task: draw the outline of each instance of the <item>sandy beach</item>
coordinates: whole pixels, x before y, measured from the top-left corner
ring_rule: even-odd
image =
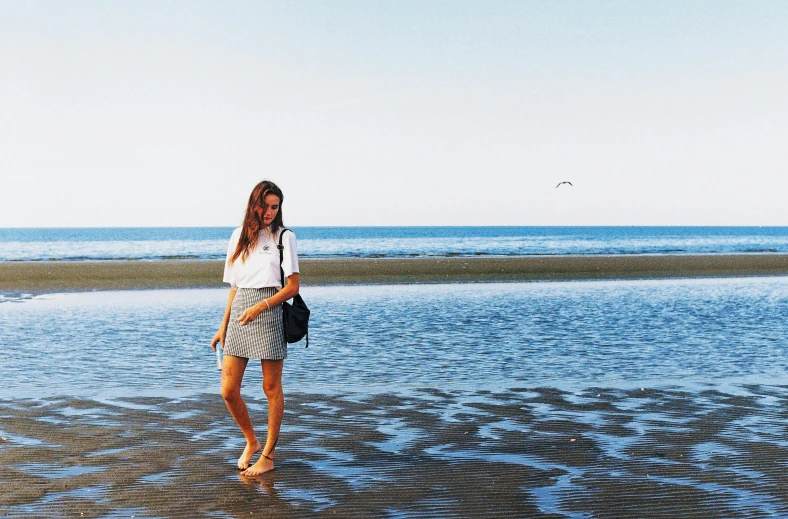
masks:
[[[700,391],[590,388],[577,394],[551,388],[513,389],[497,392],[424,389],[401,395],[338,395],[289,393],[284,427],[277,452],[277,471],[255,478],[240,477],[232,465],[242,446],[220,398],[213,393],[185,399],[135,398],[103,402],[73,398],[0,402],[3,440],[0,444],[0,516],[10,518],[97,517],[296,517],[517,518],[530,517],[681,518],[785,516],[788,512],[785,490],[785,388],[750,387],[746,393],[730,394],[717,390]],[[253,416],[265,416],[265,400],[250,400]]]
[[[302,283],[315,285],[330,284],[367,284],[552,280],[593,279],[650,279],[686,277],[715,277],[788,275],[788,254],[743,254],[736,255],[529,256],[519,257],[460,257],[393,259],[304,259],[300,261]],[[0,291],[50,292],[55,291],[157,288],[210,287],[222,286],[222,261],[174,261],[0,262]]]

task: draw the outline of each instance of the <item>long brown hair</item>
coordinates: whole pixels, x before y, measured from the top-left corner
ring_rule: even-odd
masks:
[[[235,251],[229,262],[233,263],[239,256],[243,262],[248,255],[250,249],[253,249],[257,244],[259,233],[263,225],[262,219],[258,218],[256,208],[262,208],[264,214],[267,208],[265,202],[265,198],[269,195],[276,195],[279,199],[279,209],[275,217],[269,227],[271,232],[274,236],[283,226],[282,206],[284,199],[283,194],[279,187],[271,181],[263,180],[254,187],[249,197],[240,237]]]

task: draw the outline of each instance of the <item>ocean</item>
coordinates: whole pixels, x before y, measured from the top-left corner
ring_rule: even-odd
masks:
[[[709,254],[788,253],[788,227],[295,227],[300,256],[311,258],[476,256],[567,255],[598,254]],[[33,261],[144,260],[187,259],[212,260],[224,258],[232,228],[224,227],[203,228],[50,228],[0,229],[0,261]]]

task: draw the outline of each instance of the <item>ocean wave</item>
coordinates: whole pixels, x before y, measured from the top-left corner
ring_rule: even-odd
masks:
[[[788,227],[772,228],[752,228],[596,227],[550,228],[514,227],[371,228],[297,228],[299,256],[305,258],[381,258],[590,255],[679,254],[788,253]],[[135,229],[131,230],[97,229],[63,230],[54,229],[0,230],[0,261],[127,261],[220,260],[225,257],[230,228],[193,229]]]

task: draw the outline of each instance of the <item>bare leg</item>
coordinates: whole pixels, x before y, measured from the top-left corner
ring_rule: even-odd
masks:
[[[240,470],[247,469],[253,455],[260,450],[261,446],[257,438],[245,403],[240,394],[241,384],[248,359],[226,355],[223,360],[221,386],[221,394],[230,413],[240,428],[247,442],[245,449],[239,458],[237,465]]]
[[[262,455],[257,462],[242,474],[251,476],[258,475],[274,469],[274,454],[275,444],[278,439],[284,410],[284,399],[282,385],[283,360],[262,360],[263,380],[263,388],[268,401],[268,430],[266,442]]]

